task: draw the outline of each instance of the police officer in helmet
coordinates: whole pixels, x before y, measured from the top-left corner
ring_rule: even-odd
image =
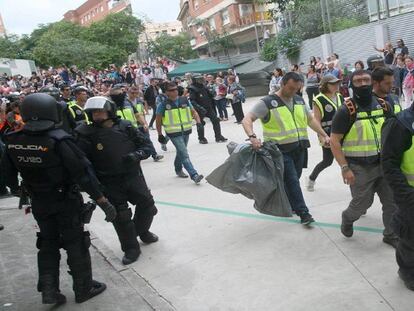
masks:
[[[61,107],[60,109],[61,113],[61,119],[60,126],[57,126],[60,128],[66,131],[67,133],[72,134],[74,129],[77,125],[77,124],[72,117],[70,112],[68,106],[67,102],[63,101],[58,88],[51,86],[47,86],[40,89],[40,93],[45,93],[53,97]]]
[[[117,216],[113,224],[118,236],[124,255],[122,262],[126,265],[137,260],[141,252],[137,236],[145,243],[152,243],[158,241],[158,237],[149,231],[154,216],[157,212],[154,201],[145,181],[140,165],[140,161],[149,157],[151,152],[149,140],[135,127],[129,121],[121,119],[116,115],[116,104],[107,97],[97,96],[88,99],[84,109],[92,123],[82,125],[76,129],[79,146],[90,160],[99,180],[104,186],[106,195],[110,201],[117,209]],[[132,219],[132,212],[128,205],[128,201],[136,206],[135,213]]]
[[[71,136],[61,129],[56,129],[56,124],[60,123],[60,107],[54,98],[44,93],[38,93],[27,96],[23,101],[21,107],[21,113],[25,125],[21,131],[12,133],[6,136],[6,155],[4,161],[7,184],[10,180],[9,177],[19,171],[26,189],[31,196],[33,215],[37,222],[40,231],[37,238],[39,279],[38,284],[38,291],[42,292],[42,303],[47,304],[65,303],[66,299],[59,289],[59,277],[60,247],[66,249],[70,271],[72,276],[76,302],[81,303],[105,291],[106,285],[92,279],[91,260],[88,248],[90,244],[89,232],[84,231],[84,206],[79,186],[95,200],[105,213],[107,222],[116,218],[116,211],[103,195],[100,190],[96,177],[90,172],[90,164],[72,140]]]

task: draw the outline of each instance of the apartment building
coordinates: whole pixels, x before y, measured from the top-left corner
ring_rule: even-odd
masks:
[[[212,34],[221,34],[225,33],[231,36],[236,47],[230,51],[230,54],[240,54],[258,51],[258,42],[267,36],[275,35],[276,29],[275,23],[268,10],[269,6],[259,5],[254,1],[238,0],[180,0],[180,12],[177,19],[181,21],[184,31],[188,32],[192,38],[191,43],[193,49],[198,51],[199,55],[204,55],[213,54],[213,56],[221,51],[216,51],[210,44]]]
[[[132,12],[131,4],[129,0],[88,0],[76,9],[68,11],[64,15],[64,20],[70,21],[79,24],[83,26],[88,26],[93,22],[101,20],[105,18],[108,14],[113,13],[117,13],[126,10]]]

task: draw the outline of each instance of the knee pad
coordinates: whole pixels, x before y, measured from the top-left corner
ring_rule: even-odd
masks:
[[[132,212],[130,208],[127,209],[118,211],[117,210],[117,214],[116,221],[119,223],[124,223],[130,221],[131,221],[132,216]]]
[[[62,239],[62,247],[66,249],[69,244],[75,243],[83,238],[83,230],[82,228],[78,228],[76,229],[69,229],[65,230],[62,234],[61,241]]]
[[[148,204],[137,206],[137,210],[139,215],[146,215],[155,216],[158,212],[158,210],[155,205],[155,202],[152,200],[145,203],[149,203]],[[142,206],[142,208],[139,207]]]

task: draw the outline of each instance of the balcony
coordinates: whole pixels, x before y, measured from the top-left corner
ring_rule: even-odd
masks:
[[[243,16],[237,19],[235,24],[234,25],[234,26],[242,28],[253,25],[254,23],[263,22],[272,22],[272,17],[270,13],[268,12],[253,12],[253,13]]]

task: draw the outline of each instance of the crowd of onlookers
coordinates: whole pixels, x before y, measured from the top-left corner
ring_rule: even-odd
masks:
[[[304,77],[306,92],[308,97],[309,103],[312,103],[312,98],[319,93],[319,85],[323,76],[330,74],[342,80],[341,93],[345,96],[351,95],[350,83],[349,79],[350,75],[353,71],[362,69],[373,70],[375,63],[380,63],[394,71],[394,82],[393,93],[399,96],[404,95],[405,106],[409,106],[413,100],[414,82],[414,64],[413,57],[409,56],[409,51],[403,40],[399,38],[395,47],[391,43],[387,43],[384,48],[380,48],[374,47],[374,49],[383,55],[370,57],[368,60],[358,60],[353,64],[341,64],[338,53],[334,53],[323,61],[321,57],[312,56],[304,70],[305,64],[293,64],[289,69],[300,74]],[[284,72],[281,68],[276,68],[273,72],[269,87],[269,92],[272,93],[279,89]],[[297,94],[302,95],[302,90]]]

